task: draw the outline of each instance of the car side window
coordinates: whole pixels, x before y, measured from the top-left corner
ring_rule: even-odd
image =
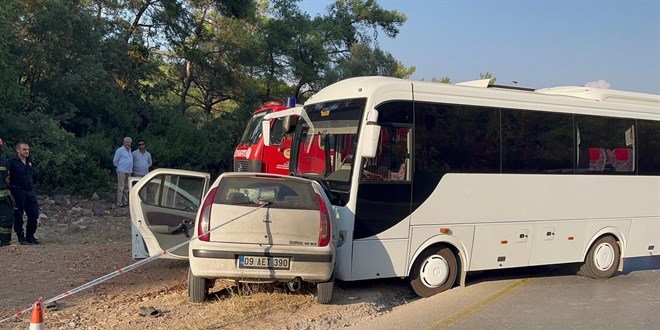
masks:
[[[149,182],[143,186],[139,192],[140,198],[145,204],[174,209],[189,211],[197,211],[200,205],[200,201],[202,197],[204,184],[204,179],[200,178],[186,177],[175,175],[164,174],[151,178]]]

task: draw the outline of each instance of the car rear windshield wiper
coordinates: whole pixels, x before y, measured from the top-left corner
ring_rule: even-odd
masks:
[[[257,204],[253,201],[231,201],[230,204],[235,205],[252,205]]]
[[[272,205],[273,202],[269,201],[261,200],[257,200],[251,201],[253,200],[249,200],[247,201],[231,201],[230,204],[235,205],[252,205],[265,206]]]

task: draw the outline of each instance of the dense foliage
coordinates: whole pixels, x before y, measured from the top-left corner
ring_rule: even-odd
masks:
[[[382,9],[375,0],[337,0],[322,14],[313,17],[301,11],[296,0],[247,1],[227,0],[16,0],[0,2],[0,134],[6,145],[3,156],[10,157],[18,140],[28,142],[39,173],[37,180],[39,193],[112,194],[115,178],[111,158],[124,136],[145,140],[157,166],[210,172],[214,175],[230,169],[233,149],[253,109],[264,101],[294,96],[303,101],[312,93],[337,80],[358,75],[383,75],[408,77],[415,67],[406,68],[390,54],[376,47],[379,33],[394,39],[406,18],[402,13]]]

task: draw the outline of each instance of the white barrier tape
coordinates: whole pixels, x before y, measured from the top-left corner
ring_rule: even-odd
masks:
[[[263,203],[258,207],[211,229],[206,233],[196,236],[169,249],[161,251],[154,255],[127,266],[86,283],[73,289],[42,302],[43,307],[47,304],[64,298],[97,285],[117,276],[118,276],[142,266],[185,245],[199,237],[231,223],[260,209],[271,204],[269,203]],[[10,320],[17,319],[33,309],[34,305],[32,305],[15,314],[0,320],[0,324],[1,324]]]

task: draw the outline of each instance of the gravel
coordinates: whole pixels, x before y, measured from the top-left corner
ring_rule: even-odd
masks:
[[[284,285],[250,285],[240,289],[230,281],[216,281],[208,302],[198,304],[189,302],[187,295],[187,262],[158,259],[141,267],[60,300],[56,311],[44,311],[44,322],[47,329],[266,329],[316,330],[344,328],[388,313],[395,307],[417,299],[405,280],[396,279],[350,282],[336,281],[332,304],[320,305],[313,302],[313,287],[309,285],[294,293],[287,291]],[[136,262],[131,257],[129,209],[115,209],[113,204],[96,199],[83,199],[62,195],[51,197],[40,197],[41,212],[40,225],[36,235],[43,244],[21,246],[14,240],[11,246],[0,248],[1,289],[0,294],[0,320],[11,316],[30,306],[40,297],[46,300]],[[29,314],[0,324],[1,329],[25,329],[29,327]],[[161,313],[155,318],[138,315],[138,311],[141,306],[153,306]]]

